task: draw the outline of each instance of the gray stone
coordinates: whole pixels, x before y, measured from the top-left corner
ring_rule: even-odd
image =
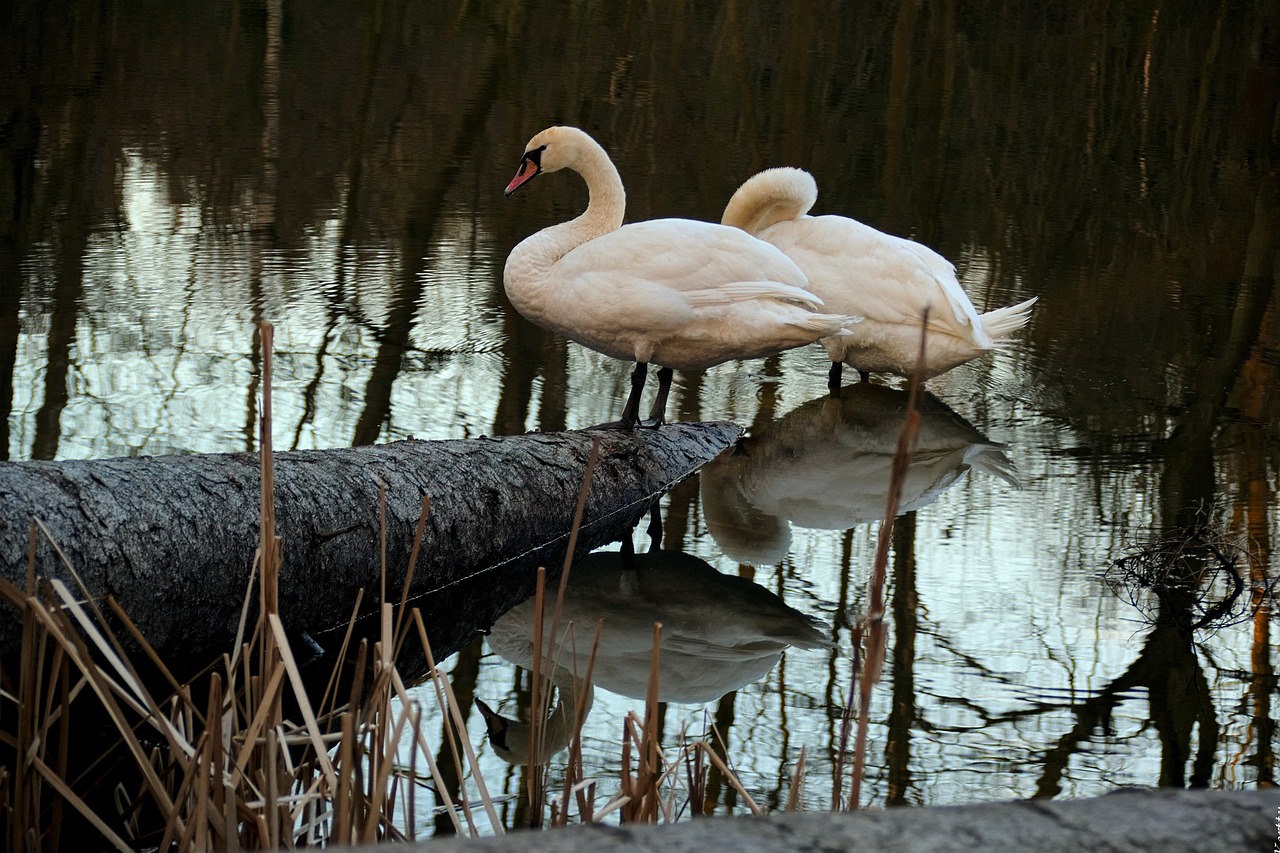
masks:
[[[539,833],[515,832],[499,838],[430,840],[435,853],[524,851],[534,846],[542,853],[641,853],[701,853],[731,851],[738,853],[873,851],[877,853],[946,853],[950,851],[1035,851],[1039,853],[1138,853],[1143,850],[1164,853],[1271,853],[1279,835],[1280,788],[1251,791],[1128,790],[1090,799],[1059,801],[1024,801],[927,808],[900,808],[850,813],[779,814],[760,818],[714,818],[664,826],[587,826]]]

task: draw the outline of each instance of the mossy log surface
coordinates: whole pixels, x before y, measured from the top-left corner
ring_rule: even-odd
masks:
[[[437,657],[447,655],[532,591],[537,567],[560,568],[594,439],[601,442],[575,553],[582,554],[627,535],[661,494],[732,443],[742,431],[734,424],[672,424],[659,430],[595,430],[451,441],[404,441],[378,446],[278,453],[273,457],[278,535],[283,538],[279,593],[281,617],[289,629],[320,639],[342,631],[363,588],[363,614],[375,612],[382,587],[380,488],[386,489],[386,599],[398,604],[424,495],[432,498],[422,548],[410,590],[411,603],[424,607]],[[0,464],[0,573],[23,588],[27,584],[29,532],[36,517],[50,532],[37,538],[36,574],[75,583],[49,540],[54,541],[94,597],[114,596],[164,658],[198,664],[231,649],[259,540],[260,463],[256,453],[54,462],[21,462]],[[20,623],[9,605],[0,605],[11,617],[0,619],[0,659],[10,659],[20,641]]]

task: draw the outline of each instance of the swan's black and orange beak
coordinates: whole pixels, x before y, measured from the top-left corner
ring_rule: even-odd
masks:
[[[504,191],[505,196],[510,196],[514,191],[537,175],[541,173],[541,156],[545,146],[525,152],[519,164],[517,172]]]

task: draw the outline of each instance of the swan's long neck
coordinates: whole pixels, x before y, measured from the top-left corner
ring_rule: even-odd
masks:
[[[514,264],[526,275],[538,278],[566,254],[585,242],[620,228],[625,214],[625,192],[619,173],[603,148],[583,134],[579,155],[569,167],[581,175],[588,186],[589,202],[585,211],[574,219],[542,230],[521,242],[513,251],[508,261],[509,269]]]
[[[722,216],[722,224],[739,228],[754,236],[777,222],[795,219],[804,215],[811,209],[817,198],[816,182],[808,172],[792,167],[779,167],[761,172],[749,179],[733,194]]]
[[[551,679],[556,688],[557,700],[555,706],[538,727],[536,742],[534,728],[528,723],[513,719],[501,718],[504,730],[502,746],[495,745],[495,753],[508,762],[515,764],[543,764],[569,745],[577,728],[579,717],[584,720],[591,709],[594,699],[594,686],[562,666],[555,665]]]

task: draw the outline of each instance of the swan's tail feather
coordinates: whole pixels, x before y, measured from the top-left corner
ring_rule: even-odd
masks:
[[[981,314],[979,318],[983,329],[992,340],[997,347],[1007,340],[1008,336],[1025,326],[1030,319],[1031,309],[1039,297],[1033,297],[1023,302],[994,310]]]
[[[976,453],[968,454],[966,460],[974,470],[980,471],[1000,479],[1016,489],[1023,489],[1023,484],[1015,464],[1004,452],[1006,446],[992,443],[983,445],[975,445]]]

